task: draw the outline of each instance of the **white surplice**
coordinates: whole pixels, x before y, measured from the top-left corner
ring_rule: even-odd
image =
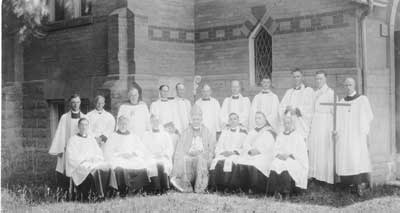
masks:
[[[176,111],[175,107],[176,105],[174,101],[175,100],[163,100],[159,99],[159,100],[153,102],[150,107],[150,113],[155,115],[158,117],[161,124],[164,125],[168,123],[174,123],[175,128],[178,125],[175,123]]]
[[[73,135],[69,140],[66,153],[67,153],[67,176],[71,177],[73,181],[76,185],[80,185],[86,178],[89,174],[97,169],[106,169],[110,168],[109,164],[104,160],[103,154],[101,150],[93,136],[82,137],[78,135]]]
[[[89,121],[90,132],[96,137],[103,135],[108,138],[110,134],[114,132],[115,128],[115,119],[113,115],[105,110],[99,111],[95,109],[96,110],[93,110],[87,114],[87,117]]]
[[[189,100],[183,98],[177,97],[171,103],[176,106],[172,107],[175,109],[174,118],[174,122],[175,126],[179,132],[180,133],[182,133],[184,129],[185,129],[189,126],[190,114],[191,108],[191,104]]]
[[[143,136],[144,132],[150,129],[150,114],[147,105],[143,102],[139,102],[138,104],[134,105],[127,103],[129,104],[124,104],[119,107],[119,109],[117,119],[122,115],[128,118],[129,120],[128,130],[132,133],[137,135],[141,138]]]
[[[271,171],[275,171],[279,174],[287,170],[291,177],[295,181],[295,185],[300,188],[305,189],[307,188],[308,174],[308,170],[309,166],[307,149],[305,141],[303,136],[299,131],[295,131],[287,135],[283,133],[277,136],[276,145],[274,151],[274,156],[278,156],[276,155],[281,154],[293,155],[294,159],[290,157],[285,160],[281,160],[275,157],[271,165]]]
[[[220,113],[221,118],[221,123],[226,124],[228,124],[229,116],[230,113],[236,113],[239,117],[239,121],[242,126],[248,130],[249,118],[250,109],[251,105],[250,100],[248,97],[244,97],[240,94],[239,93],[238,98],[234,98],[233,96],[228,97],[224,99]]]
[[[253,166],[267,177],[269,176],[270,168],[271,163],[273,159],[273,152],[275,144],[275,139],[271,130],[265,127],[257,132],[255,129],[251,130],[248,134],[243,143],[242,149],[238,158],[234,159],[234,163],[239,164]],[[248,152],[253,149],[257,149],[261,154],[250,156]]]
[[[309,161],[309,176],[318,180],[333,184],[334,179],[333,162],[334,160],[333,155],[334,155],[332,135],[333,127],[333,107],[329,106],[321,105],[321,103],[333,103],[334,91],[326,85],[316,91],[314,110],[314,113],[311,125],[310,134],[308,139]]]
[[[353,100],[346,101],[342,99],[339,103],[344,103],[351,104],[351,107],[344,106],[338,107],[337,116],[337,124],[338,140],[336,144],[336,170],[338,175],[343,176],[354,175],[371,172],[371,164],[367,142],[367,138],[370,128],[370,124],[373,119],[373,115],[369,101],[366,96],[361,95]]]
[[[295,119],[295,125],[298,132],[301,132],[305,139],[308,137],[309,131],[314,110],[314,91],[311,87],[307,87],[303,84],[298,88],[292,88],[287,90],[280,104],[280,117],[282,117],[285,111],[288,106],[292,106],[292,108],[298,108],[302,115],[302,117]]]
[[[113,169],[117,168],[128,169],[146,169],[149,177],[157,176],[158,173],[155,161],[151,158],[151,154],[144,145],[139,137],[134,134],[130,133],[119,133],[118,131],[111,134],[109,140],[105,143],[104,150],[104,155],[107,162],[109,162]]]
[[[166,131],[160,130],[156,132],[151,130],[146,132],[145,133],[142,140],[147,149],[150,153],[151,158],[152,158],[157,162],[155,163],[161,164],[164,166],[164,170],[167,175],[171,174],[172,168],[172,158],[174,151],[174,145],[170,136]]]
[[[249,124],[250,129],[254,129],[255,127],[255,115],[258,111],[263,112],[266,116],[269,123],[270,123],[274,130],[278,131],[279,129],[279,101],[278,96],[271,91],[267,92],[261,92],[255,96],[252,102],[251,107],[250,122],[250,126]]]
[[[196,101],[196,105],[199,106],[202,111],[203,123],[212,134],[216,135],[216,132],[220,132],[221,131],[220,112],[221,108],[219,103],[216,99],[211,97],[209,100],[205,100],[201,98]]]
[[[65,161],[66,161],[65,154],[65,150],[70,137],[78,133],[78,124],[79,118],[72,119],[71,116],[72,111],[69,111],[61,116],[60,120],[49,150],[49,154],[54,155],[63,154],[62,156],[58,156],[57,159],[56,171],[60,173],[65,173],[66,168]],[[86,115],[80,112],[80,118],[86,117],[84,116]]]
[[[232,161],[238,157],[238,155],[232,155],[228,157],[223,156],[222,153],[228,151],[236,152],[240,153],[240,151],[247,135],[247,131],[238,127],[239,128],[233,129],[223,130],[217,144],[216,145],[215,152],[215,156],[216,156],[213,160],[210,167],[210,170],[214,170],[216,165],[220,160],[224,160],[224,164],[223,171],[226,172],[231,172],[232,168]]]

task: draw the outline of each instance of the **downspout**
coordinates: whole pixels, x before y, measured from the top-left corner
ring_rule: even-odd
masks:
[[[367,70],[367,52],[366,48],[367,44],[366,33],[366,18],[370,13],[372,9],[373,5],[373,0],[368,0],[368,8],[363,11],[360,16],[359,21],[360,25],[359,26],[360,30],[361,44],[360,50],[361,48],[361,71],[360,75],[361,79],[361,86],[360,91],[361,89],[361,94],[365,94],[366,90],[366,84],[365,86],[366,80],[365,73]]]

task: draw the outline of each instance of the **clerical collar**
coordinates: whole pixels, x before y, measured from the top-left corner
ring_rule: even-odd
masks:
[[[328,89],[328,85],[327,84],[323,85],[320,89],[317,90],[324,91],[327,89]]]
[[[299,85],[301,86],[294,87],[295,90],[300,90],[306,86],[303,84]]]
[[[266,126],[261,126],[263,127],[255,127],[255,131],[258,132],[259,132]]]
[[[159,99],[163,102],[168,102],[168,99]]]
[[[264,94],[269,94],[271,92],[269,90],[265,91],[266,90],[262,90],[261,93]]]
[[[157,133],[161,131],[158,129],[152,129],[153,134],[154,133]]]
[[[196,128],[192,126],[192,130],[196,131],[200,131],[201,127]]]
[[[212,99],[210,98],[202,98],[203,101],[210,101]]]
[[[291,131],[284,131],[283,134],[285,135],[289,135],[293,132],[295,131],[293,130],[289,130]]]
[[[238,130],[236,128],[232,129],[234,128],[230,129],[231,132],[236,132]]]
[[[117,132],[117,134],[124,135],[129,135],[130,133],[127,129],[125,132],[121,132],[119,129],[115,132]]]
[[[99,110],[96,109],[96,111],[98,114],[102,114],[104,110],[105,109]]]
[[[76,112],[71,111],[71,118],[74,119],[79,119],[80,117],[80,111]]]
[[[83,135],[79,133],[76,135],[80,136],[78,137],[87,138],[87,134],[85,135]]]
[[[346,101],[351,101],[356,99],[361,96],[359,95],[356,91],[351,94],[353,95],[347,96],[343,99]]]

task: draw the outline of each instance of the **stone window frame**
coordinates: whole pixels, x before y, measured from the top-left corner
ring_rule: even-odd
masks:
[[[91,16],[91,13],[90,13],[86,15],[82,15],[82,11],[81,7],[82,3],[82,0],[71,0],[69,1],[73,2],[73,7],[74,11],[73,12],[73,17],[70,19],[66,19],[64,16],[64,19],[58,20],[56,20],[55,7],[55,2],[58,0],[48,0],[48,12],[49,10],[48,23],[50,24],[56,22],[64,22],[73,19],[78,19],[76,18]],[[93,2],[90,1],[90,0],[86,0],[91,4],[91,7],[93,7]],[[68,0],[63,0],[66,1]]]
[[[273,33],[270,32],[270,30],[260,23],[257,24],[257,25],[250,34],[248,38],[249,60],[249,83],[251,87],[256,87],[258,86],[256,81],[255,74],[255,46],[255,42],[254,42],[257,35],[260,31],[262,28],[267,31],[267,32],[271,37],[272,39]]]

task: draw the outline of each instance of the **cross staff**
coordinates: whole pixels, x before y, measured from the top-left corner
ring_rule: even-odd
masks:
[[[350,107],[351,105],[352,104],[344,103],[338,103],[337,100],[336,91],[334,91],[333,99],[333,103],[320,103],[320,105],[327,106],[333,106],[333,132],[336,132],[337,118],[337,107],[340,106],[345,106]],[[334,157],[333,161],[334,179],[334,183],[340,182],[339,181],[339,179],[336,173],[336,137],[332,137],[333,143],[333,157]]]

